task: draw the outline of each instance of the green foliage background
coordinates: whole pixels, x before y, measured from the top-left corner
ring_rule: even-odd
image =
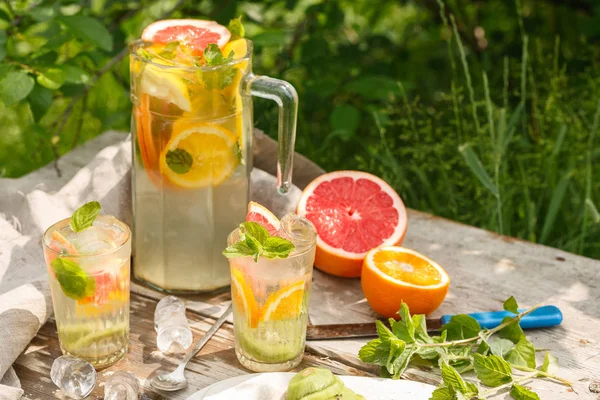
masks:
[[[477,1],[265,0],[259,1],[211,0],[81,0],[4,0],[0,7],[0,176],[18,177],[44,165],[107,129],[128,130],[130,116],[128,63],[125,44],[138,37],[146,24],[165,17],[195,17],[213,19],[225,24],[232,18],[243,14],[247,34],[255,43],[255,72],[285,79],[295,84],[300,96],[297,149],[327,169],[363,169],[383,177],[397,189],[408,206],[513,236],[600,258],[600,151],[598,129],[600,121],[600,77],[598,45],[600,41],[600,4],[592,0],[495,0]],[[276,111],[268,101],[255,100],[255,124],[273,135],[276,131]]]

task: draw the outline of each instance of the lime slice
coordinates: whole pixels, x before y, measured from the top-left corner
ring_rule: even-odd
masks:
[[[94,330],[89,326],[82,325],[78,326],[71,326],[59,330],[59,333],[64,346],[65,347],[72,351],[88,347],[97,342],[109,339],[116,336],[118,341],[127,334],[128,326],[124,322],[105,329],[99,330]]]

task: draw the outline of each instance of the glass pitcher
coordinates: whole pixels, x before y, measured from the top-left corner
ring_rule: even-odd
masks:
[[[135,278],[164,291],[176,293],[213,291],[230,284],[229,263],[221,253],[226,246],[228,234],[245,218],[249,196],[250,174],[252,167],[252,132],[253,128],[252,95],[273,100],[279,105],[279,151],[277,163],[279,192],[286,193],[291,184],[298,101],[295,89],[289,82],[252,74],[252,41],[239,38],[235,44],[233,60],[223,65],[194,67],[151,56],[147,49],[151,44],[138,41],[130,45],[131,95],[133,104],[132,121],[133,185],[133,269]]]

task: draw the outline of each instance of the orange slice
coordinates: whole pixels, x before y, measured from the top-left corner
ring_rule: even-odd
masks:
[[[245,278],[243,273],[238,268],[231,268],[232,301],[235,305],[237,312],[245,315],[250,327],[254,328],[258,325],[259,315],[259,309],[255,297],[251,288]]]
[[[161,171],[168,180],[179,187],[188,188],[197,188],[209,186],[217,186],[230,175],[238,164],[234,147],[237,139],[234,134],[220,125],[205,123],[192,123],[185,121],[177,121],[173,126],[172,136],[160,156]],[[167,157],[168,151],[174,151],[178,149],[184,150],[192,156],[193,161],[190,169],[184,173],[177,173],[170,168],[167,163]]]
[[[400,308],[401,302],[405,302],[409,307],[412,314],[429,314],[439,307],[444,300],[448,291],[450,280],[449,276],[443,268],[432,260],[415,251],[400,247],[389,246],[371,250],[367,254],[362,267],[361,283],[364,294],[370,306],[378,313],[389,318],[398,318],[397,312]]]
[[[305,282],[303,280],[281,288],[276,292],[270,294],[262,310],[260,321],[281,320],[298,318],[302,310],[305,287]]]

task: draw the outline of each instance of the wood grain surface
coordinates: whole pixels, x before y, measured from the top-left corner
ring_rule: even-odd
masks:
[[[557,356],[561,367],[560,375],[572,381],[574,390],[546,381],[537,381],[530,384],[540,395],[541,399],[600,399],[600,395],[589,390],[595,386],[600,387],[600,262],[554,249],[507,237],[409,209],[409,227],[404,244],[434,259],[448,271],[452,281],[447,299],[432,316],[467,312],[499,310],[507,297],[514,295],[522,307],[543,303],[558,305],[564,313],[562,326],[526,332],[538,349],[547,349]],[[172,394],[162,394],[149,389],[146,378],[160,368],[173,368],[183,355],[164,355],[156,349],[153,316],[155,305],[162,294],[134,283],[132,287],[130,352],[125,360],[100,372],[97,387],[89,398],[102,399],[103,383],[108,375],[118,370],[133,371],[143,383],[142,399],[184,399],[195,391],[220,380],[248,372],[237,362],[233,349],[233,332],[231,324],[225,324],[201,352],[190,363],[186,372],[190,385],[186,390]],[[359,280],[335,278],[315,271],[309,317],[313,323],[361,322],[374,320],[375,316],[362,296]],[[60,355],[54,323],[52,319],[46,324],[17,361],[15,367],[28,399],[60,399],[60,394],[48,377],[52,361]],[[301,368],[311,365],[322,365],[330,368],[336,373],[356,375],[373,375],[378,373],[377,368],[359,361],[355,355],[366,340],[337,340],[310,341]],[[218,295],[187,296],[188,316],[196,341],[207,329],[229,302],[229,293],[224,291]],[[255,165],[271,173],[275,171],[276,144],[265,135],[258,135],[260,146],[255,151]],[[295,181],[301,188],[324,171],[312,162],[297,156],[295,162]],[[436,384],[440,379],[436,371],[410,368],[404,378]],[[506,394],[495,398],[509,398]],[[543,359],[543,351],[537,356]]]

